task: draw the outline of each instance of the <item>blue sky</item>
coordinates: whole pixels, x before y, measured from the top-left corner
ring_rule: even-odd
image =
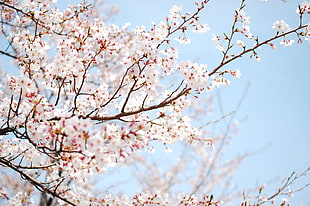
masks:
[[[274,50],[266,46],[258,51],[262,61],[258,63],[246,57],[229,65],[230,68],[240,69],[242,73],[241,79],[233,81],[231,86],[220,89],[220,93],[225,113],[234,110],[246,87],[250,85],[242,106],[236,116],[236,120],[240,120],[240,134],[234,138],[226,153],[227,157],[246,152],[251,152],[266,147],[263,151],[249,157],[237,171],[234,180],[240,186],[251,187],[280,178],[275,183],[293,171],[301,172],[310,166],[310,153],[309,149],[310,143],[309,131],[310,125],[310,92],[310,79],[309,53],[310,45],[307,41],[300,45],[295,44],[287,49],[276,43],[278,49]],[[182,51],[181,58],[196,59],[201,63],[207,63],[212,69],[218,61],[219,53],[214,47],[211,41],[212,33],[219,34],[229,31],[234,11],[240,4],[239,0],[228,1],[222,0],[210,1],[206,11],[201,16],[201,21],[209,24],[211,28],[207,35],[193,35],[192,44]],[[251,18],[251,31],[263,40],[275,34],[271,26],[277,20],[285,20],[292,28],[298,24],[298,16],[295,12],[298,3],[303,1],[291,1],[284,3],[279,0],[272,0],[268,3],[264,3],[258,0],[252,0],[247,3],[245,10]],[[134,25],[150,25],[151,21],[161,21],[168,14],[169,8],[175,5],[184,5],[184,11],[193,11],[193,1],[183,0],[159,0],[155,1],[135,0],[127,1],[111,0],[106,3],[112,3],[118,6],[120,13],[111,19],[114,24],[123,24],[130,21]],[[310,205],[309,188],[295,195],[292,203],[298,204],[302,202],[306,205]],[[310,182],[310,178],[306,177],[299,184]],[[213,117],[220,117],[221,113],[217,109]],[[216,97],[217,93],[211,93]],[[218,102],[214,105],[218,108]]]

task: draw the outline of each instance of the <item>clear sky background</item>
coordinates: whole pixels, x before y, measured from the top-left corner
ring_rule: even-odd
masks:
[[[242,73],[241,79],[232,81],[231,86],[219,89],[225,114],[235,110],[236,106],[241,98],[246,87],[250,85],[242,106],[236,115],[235,119],[240,121],[240,134],[234,137],[231,145],[227,149],[226,155],[230,157],[247,152],[251,152],[266,147],[263,151],[249,157],[239,168],[234,177],[234,183],[245,188],[251,187],[283,177],[294,171],[301,172],[310,166],[310,131],[310,80],[310,42],[305,42],[300,45],[295,44],[285,49],[277,43],[277,50],[272,50],[267,46],[258,51],[262,61],[258,63],[245,57],[229,65],[230,69],[240,69]],[[229,31],[233,19],[234,11],[240,4],[240,0],[211,0],[201,18],[202,23],[208,23],[211,30],[206,34],[192,34],[192,44],[181,50],[181,58],[196,60],[201,63],[207,63],[210,69],[219,63],[220,53],[215,49],[211,39],[213,34],[221,34]],[[194,11],[194,0],[108,0],[105,2],[117,5],[120,11],[118,15],[111,18],[111,22],[120,25],[131,22],[133,26],[138,25],[150,26],[152,21],[158,22],[164,19],[168,14],[169,9],[174,5],[184,5],[184,11]],[[259,0],[248,0],[245,10],[251,18],[251,31],[262,40],[275,34],[271,27],[274,21],[284,19],[292,28],[298,25],[298,16],[295,12],[297,5],[302,0],[291,0],[285,4],[279,0],[271,0],[265,4]],[[310,187],[301,192],[296,194],[291,205],[300,205],[303,201],[303,205],[310,205]],[[219,107],[219,103],[215,100],[215,111],[209,120],[214,120],[222,116]],[[301,181],[300,185],[310,182],[310,175]],[[214,98],[217,99],[217,93],[213,91]],[[74,0],[69,3],[74,3],[80,1]],[[309,14],[306,22],[310,22]],[[62,3],[70,2],[58,0]],[[274,182],[276,187],[278,182]]]
[[[228,66],[233,69],[240,69],[242,73],[241,79],[233,81],[231,86],[220,89],[220,93],[225,113],[234,110],[248,84],[250,85],[245,99],[235,118],[240,121],[240,134],[233,139],[232,144],[227,149],[226,156],[232,156],[246,152],[251,152],[266,147],[263,151],[249,157],[238,169],[234,178],[235,183],[246,188],[254,186],[276,180],[271,187],[278,186],[278,181],[293,171],[301,172],[310,166],[310,137],[309,133],[310,125],[310,68],[309,64],[310,56],[310,43],[305,41],[302,45],[295,44],[287,49],[277,43],[277,50],[272,50],[268,45],[258,51],[262,61],[258,63],[245,57]],[[212,34],[221,34],[229,31],[234,13],[234,9],[240,5],[240,0],[211,0],[201,18],[202,23],[208,23],[211,29],[207,35],[193,35],[191,45],[182,50],[181,59],[197,59],[201,63],[207,63],[211,69],[218,63],[219,53],[214,47],[211,40]],[[116,24],[132,23],[132,28],[136,25],[144,25],[149,26],[151,21],[157,22],[163,20],[173,5],[184,5],[184,11],[194,11],[193,0],[132,0],[128,1],[118,0],[108,0],[107,3],[115,4],[119,9],[120,13],[112,18],[112,22]],[[248,0],[245,10],[251,18],[251,31],[262,40],[274,35],[274,31],[271,27],[276,20],[285,20],[293,28],[298,25],[298,16],[295,12],[297,5],[303,1],[290,0],[287,4],[279,0],[270,0],[270,2],[264,3],[258,0]],[[296,195],[291,205],[310,205],[310,189],[308,188]],[[212,118],[220,117],[219,104],[215,101],[215,112]],[[299,182],[300,185],[310,182],[309,176]],[[215,92],[210,93],[217,99]],[[305,20],[309,22],[309,15]]]

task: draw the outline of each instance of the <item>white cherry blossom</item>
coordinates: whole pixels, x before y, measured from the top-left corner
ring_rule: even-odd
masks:
[[[279,33],[283,33],[289,31],[290,29],[289,25],[287,23],[286,24],[284,20],[280,20],[282,21],[277,21],[273,24],[272,28],[277,29],[275,30]]]

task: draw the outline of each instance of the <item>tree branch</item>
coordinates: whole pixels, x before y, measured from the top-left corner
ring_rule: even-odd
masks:
[[[42,182],[39,181],[35,179],[25,172],[21,170],[20,169],[17,165],[14,164],[10,161],[3,159],[5,158],[0,158],[0,163],[5,166],[10,168],[21,175],[21,177],[30,183],[38,189],[39,191],[44,192],[50,194],[55,197],[73,206],[77,206],[76,204],[67,199],[63,197],[58,193],[44,186],[43,186]]]
[[[221,68],[227,64],[241,57],[245,54],[251,52],[252,52],[258,48],[268,43],[277,39],[285,36],[292,33],[296,32],[301,29],[307,27],[307,25],[303,25],[296,28],[287,32],[275,36],[260,43],[258,43],[253,47],[249,49],[245,50],[237,55],[227,60],[222,62],[215,68],[209,73],[209,77],[210,76],[214,74]]]
[[[5,55],[14,59],[17,59],[18,57],[11,54],[7,52],[0,50],[0,54],[1,54]]]

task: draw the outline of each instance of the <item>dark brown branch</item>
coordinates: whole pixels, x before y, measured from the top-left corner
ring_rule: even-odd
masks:
[[[227,36],[228,41],[226,51],[223,52],[223,56],[220,64],[222,64],[225,60],[228,53],[232,47],[232,40],[236,32],[236,29],[235,28],[238,21],[237,12],[237,10],[235,16],[231,29],[231,32],[229,37]],[[245,6],[245,0],[242,0],[241,3],[240,7],[239,8],[240,10],[244,8]],[[226,38],[226,33],[225,36]]]
[[[1,54],[5,55],[14,59],[17,59],[18,57],[11,54],[7,52],[0,50],[0,54]]]
[[[2,1],[1,3],[0,1],[0,5],[2,5],[10,8],[16,11],[17,12],[21,13],[29,17],[32,17],[32,15],[31,15],[26,12],[24,12],[24,11],[13,6]]]
[[[145,64],[141,70],[139,63],[137,63],[138,68],[139,66],[140,71],[138,76],[136,77],[132,77],[134,78],[134,82],[131,87],[127,95],[124,103],[122,107],[121,112],[124,112],[127,104],[129,100],[132,93],[143,87],[143,85],[137,89],[134,89],[139,79],[139,77],[142,73],[146,67],[146,66]]]
[[[296,180],[305,175],[310,171],[310,167],[308,167],[305,171],[300,174],[295,174],[297,173],[293,172],[291,174],[286,180],[283,185],[279,188],[278,189],[274,194],[270,196],[266,199],[259,202],[259,205],[261,205],[269,201],[270,201],[276,197],[282,194],[282,192],[295,182]],[[310,186],[310,183],[307,183],[303,188]]]
[[[7,135],[9,133],[14,131],[14,129],[13,128],[5,127],[7,128],[0,129],[0,135]]]
[[[129,70],[134,67],[137,63],[138,62],[139,62],[145,57],[141,57],[141,58],[137,60],[138,61],[134,63],[126,69],[126,72],[124,74],[118,87],[112,96],[107,102],[102,105],[101,106],[101,107],[105,107],[107,105],[114,99],[115,99],[115,98],[120,90],[123,86],[123,84],[125,80],[126,75],[127,75]]]
[[[166,99],[158,104],[143,108],[138,109],[138,110],[126,112],[122,112],[115,115],[103,117],[97,116],[91,117],[83,116],[79,116],[82,118],[89,118],[93,120],[102,121],[115,120],[119,119],[123,117],[129,116],[143,112],[154,110],[159,108],[164,107],[170,104],[182,96],[190,93],[191,89],[192,88],[184,88],[181,92],[174,97],[168,100],[169,99]]]
[[[294,33],[301,29],[305,28],[308,25],[304,25],[296,28],[287,32],[275,36],[260,43],[258,43],[253,47],[249,49],[243,51],[237,55],[223,62],[222,62],[215,68],[209,73],[209,77],[210,76],[214,74],[221,68],[227,64],[241,57],[245,54],[251,52],[253,52],[258,48],[275,40],[285,36],[289,34]]]
[[[60,98],[61,90],[61,89],[65,82],[65,78],[64,78],[59,86],[58,91],[58,92],[55,104],[53,105],[57,106],[58,103]]]
[[[19,174],[22,178],[30,183],[34,186],[40,191],[51,195],[69,204],[70,205],[76,206],[76,204],[67,199],[63,197],[58,193],[46,187],[39,181],[35,179],[30,175],[23,171],[16,165],[11,162],[6,160],[2,158],[0,158],[0,164],[10,168]]]
[[[169,37],[173,34],[179,30],[181,30],[185,24],[193,19],[195,19],[200,12],[210,0],[206,0],[202,2],[201,6],[197,8],[197,11],[188,18],[183,20],[183,21],[178,27],[171,31],[170,32],[170,28],[168,28],[168,33],[165,39],[160,42],[157,46],[156,48],[158,49],[164,42],[167,42]]]
[[[74,86],[74,90],[76,94],[74,98],[74,102],[73,115],[77,109],[77,99],[78,97],[81,93],[83,87],[86,80],[86,75],[89,70],[90,69],[93,62],[98,55],[103,51],[104,51],[104,49],[102,46],[89,61],[84,67],[84,72],[82,77],[82,81],[77,91],[76,91]],[[84,40],[85,42],[87,38],[90,37],[90,36],[89,32],[87,37],[86,36]]]

